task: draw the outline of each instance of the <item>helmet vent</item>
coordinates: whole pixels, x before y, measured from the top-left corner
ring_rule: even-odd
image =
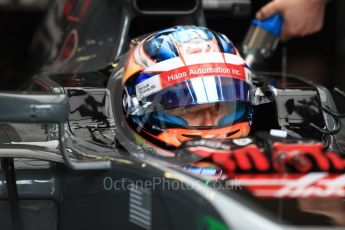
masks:
[[[193,139],[201,139],[201,136],[199,135],[194,135],[186,134],[182,134],[182,136]]]
[[[239,132],[241,130],[239,129],[236,130],[228,133],[227,132],[226,136],[229,137]]]

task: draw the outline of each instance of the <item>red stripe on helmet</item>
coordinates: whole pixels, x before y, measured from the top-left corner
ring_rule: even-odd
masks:
[[[229,77],[245,81],[246,80],[244,66],[242,65],[237,65],[226,63],[209,63],[205,64],[199,64],[180,67],[160,74],[161,86],[165,88],[190,79],[205,76],[216,76]]]

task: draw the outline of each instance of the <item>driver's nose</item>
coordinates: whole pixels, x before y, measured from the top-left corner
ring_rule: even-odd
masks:
[[[202,111],[203,121],[202,119],[202,124],[205,126],[212,126],[216,125],[215,122],[215,121],[212,116],[212,111],[210,109],[206,109]]]

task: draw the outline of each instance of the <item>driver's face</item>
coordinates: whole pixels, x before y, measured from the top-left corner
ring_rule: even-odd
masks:
[[[183,108],[183,107],[172,109],[169,112],[176,116],[180,116],[182,118],[187,121],[189,126],[216,126],[220,120],[222,118],[229,112],[226,104],[214,103],[210,104],[200,105],[189,107]]]

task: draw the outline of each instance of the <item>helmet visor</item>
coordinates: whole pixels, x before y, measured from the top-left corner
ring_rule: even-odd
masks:
[[[172,113],[183,112],[185,108],[187,113],[187,108],[193,109],[191,106],[202,105],[206,108],[212,106],[218,106],[219,109],[223,110],[227,107],[222,102],[250,102],[250,85],[245,81],[233,78],[214,76],[208,76],[206,77],[192,78],[155,93],[142,99],[142,102],[147,113],[164,110],[171,110]],[[203,109],[203,107],[199,107],[199,109]]]
[[[151,124],[155,124],[157,126],[164,126],[164,128],[168,128],[177,127],[192,129],[203,129],[218,128],[226,126],[230,126],[233,124],[241,121],[248,122],[250,113],[248,103],[244,102],[218,102],[216,103],[212,103],[188,106],[178,107],[172,109],[156,111],[156,112],[149,113],[147,117]]]

